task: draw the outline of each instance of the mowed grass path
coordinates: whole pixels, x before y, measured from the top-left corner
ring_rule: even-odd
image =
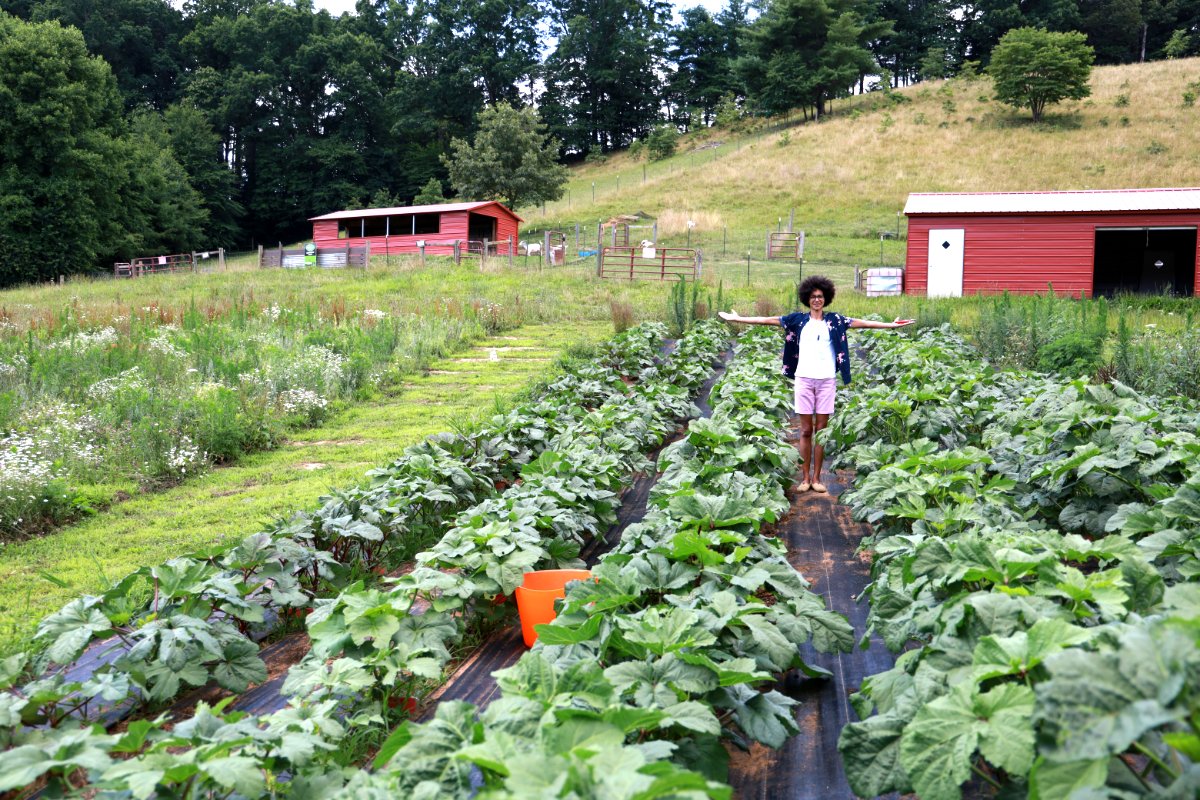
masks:
[[[271,520],[316,507],[318,497],[331,489],[363,482],[365,472],[398,456],[404,448],[434,433],[447,430],[452,422],[494,410],[496,402],[508,399],[546,373],[560,354],[573,345],[600,341],[612,334],[611,322],[574,322],[568,325],[532,325],[486,339],[457,354],[434,363],[427,372],[409,378],[388,396],[347,409],[320,427],[298,433],[279,449],[246,457],[233,466],[212,471],[169,490],[137,497],[89,519],[39,539],[8,545],[0,552],[0,653],[5,654],[25,648],[39,620],[76,596],[97,592],[129,572],[223,541],[233,541],[257,531]],[[64,587],[47,580],[43,574],[55,577]]]

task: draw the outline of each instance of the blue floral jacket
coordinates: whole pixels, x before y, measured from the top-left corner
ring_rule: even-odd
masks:
[[[852,319],[835,312],[827,312],[822,315],[830,330],[830,342],[835,356],[835,365],[841,376],[844,384],[848,385],[851,381],[848,344],[846,332],[850,326]],[[786,377],[793,378],[798,363],[800,332],[810,319],[810,314],[806,312],[794,312],[780,318],[781,325],[786,332],[782,356],[783,366],[783,373]]]

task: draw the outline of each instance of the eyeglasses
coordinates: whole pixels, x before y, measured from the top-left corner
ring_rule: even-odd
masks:
[[[812,294],[809,299],[812,300],[824,300],[824,298],[823,294]]]

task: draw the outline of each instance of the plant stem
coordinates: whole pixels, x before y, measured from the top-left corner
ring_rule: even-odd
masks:
[[[1144,755],[1174,780],[1178,777],[1178,773],[1172,769],[1156,754],[1140,742],[1134,742],[1133,746],[1139,752]]]
[[[971,766],[971,771],[997,790],[1003,789],[1002,788],[1001,784],[982,771],[974,762]]]

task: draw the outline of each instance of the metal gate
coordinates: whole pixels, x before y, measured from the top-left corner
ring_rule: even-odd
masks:
[[[684,278],[695,280],[700,273],[701,257],[697,250],[688,248],[635,247],[603,247],[598,274],[603,278],[677,280]]]
[[[804,231],[796,233],[792,232],[773,232],[768,235],[766,256],[768,260],[790,260],[799,261],[803,260],[804,240]]]

